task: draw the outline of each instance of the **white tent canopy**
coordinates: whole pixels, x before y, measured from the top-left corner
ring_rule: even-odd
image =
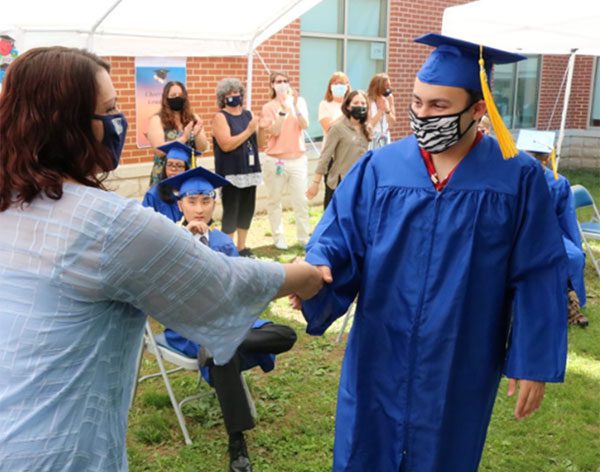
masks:
[[[481,0],[449,8],[444,11],[442,33],[446,35],[497,48],[516,52],[538,54],[571,54],[568,65],[562,118],[557,147],[557,153],[559,157],[563,138],[573,73],[575,54],[600,56],[600,2],[584,0]]]
[[[138,56],[245,56],[264,41],[318,3],[321,0],[227,0],[217,1],[195,0],[178,0],[173,3],[155,0],[97,0],[90,2],[79,0],[53,0],[48,2],[36,0],[21,0],[5,7],[0,15],[0,34],[8,34],[15,39],[19,53],[37,46],[60,45],[90,49],[100,55]]]
[[[578,49],[578,54],[589,55],[600,55],[600,2],[585,0],[480,0],[449,8],[444,11],[442,30],[443,34],[507,50],[525,53],[546,54],[569,54],[574,49]]]
[[[16,42],[16,46],[20,54],[34,47],[58,45],[88,49],[102,56],[169,57],[203,57],[248,56],[247,85],[247,107],[251,106],[252,90],[253,51],[263,42],[320,2],[322,0],[226,0],[218,1],[196,0],[178,0],[172,3],[156,0],[97,0],[90,2],[79,0],[21,0],[4,9],[0,17],[0,34],[9,34]]]

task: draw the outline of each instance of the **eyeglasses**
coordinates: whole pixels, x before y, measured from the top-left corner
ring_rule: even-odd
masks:
[[[169,163],[168,164],[167,162],[166,167],[170,169],[181,170],[185,170],[185,164]]]

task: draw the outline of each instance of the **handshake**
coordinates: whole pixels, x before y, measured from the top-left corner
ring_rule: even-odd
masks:
[[[300,309],[302,300],[306,300],[315,296],[321,289],[325,283],[330,283],[333,281],[330,268],[326,266],[314,266],[299,258],[292,263],[283,265],[285,273],[285,279],[276,297],[288,296],[294,309]]]

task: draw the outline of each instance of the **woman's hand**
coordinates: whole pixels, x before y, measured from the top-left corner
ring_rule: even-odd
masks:
[[[253,115],[252,119],[249,123],[247,128],[250,134],[252,134],[258,130],[258,128],[264,126],[261,126],[262,120],[262,114],[260,111],[257,115]]]
[[[379,111],[383,111],[384,112],[389,110],[389,104],[387,98],[380,95],[381,96],[377,96],[376,100],[376,104]]]
[[[306,192],[306,197],[310,200],[311,200],[318,194],[319,190],[319,184],[313,181]]]
[[[179,139],[183,144],[185,144],[189,141],[192,131],[193,131],[194,123],[195,122],[191,121],[184,127],[182,134]]]
[[[301,300],[306,300],[315,296],[323,286],[324,278],[321,271],[316,267],[309,264],[301,259],[297,259],[294,263],[283,265],[285,272],[285,277],[284,282],[280,288],[276,297],[288,296],[294,294]]]
[[[192,131],[194,136],[198,136],[203,130],[203,120],[199,117],[198,116],[195,124],[193,124],[193,126]]]
[[[333,280],[330,268],[327,266],[315,266],[320,275],[322,282],[328,284],[332,283]],[[287,296],[292,307],[297,310],[301,310],[301,302],[312,297],[307,298],[303,297],[301,293],[294,293]],[[295,264],[300,263],[306,263],[300,259],[296,259],[294,262]]]
[[[190,231],[193,234],[207,234],[209,230],[208,226],[205,222],[201,221],[194,221],[189,223],[186,227],[186,229]]]

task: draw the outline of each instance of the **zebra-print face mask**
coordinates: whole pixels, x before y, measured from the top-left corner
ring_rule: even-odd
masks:
[[[474,105],[470,104],[469,106],[460,112],[451,115],[435,116],[424,118],[419,118],[409,106],[409,115],[411,128],[416,137],[420,147],[429,152],[435,154],[443,152],[458,142],[473,125],[477,121],[473,120],[467,128],[461,134],[460,127],[460,117]]]

